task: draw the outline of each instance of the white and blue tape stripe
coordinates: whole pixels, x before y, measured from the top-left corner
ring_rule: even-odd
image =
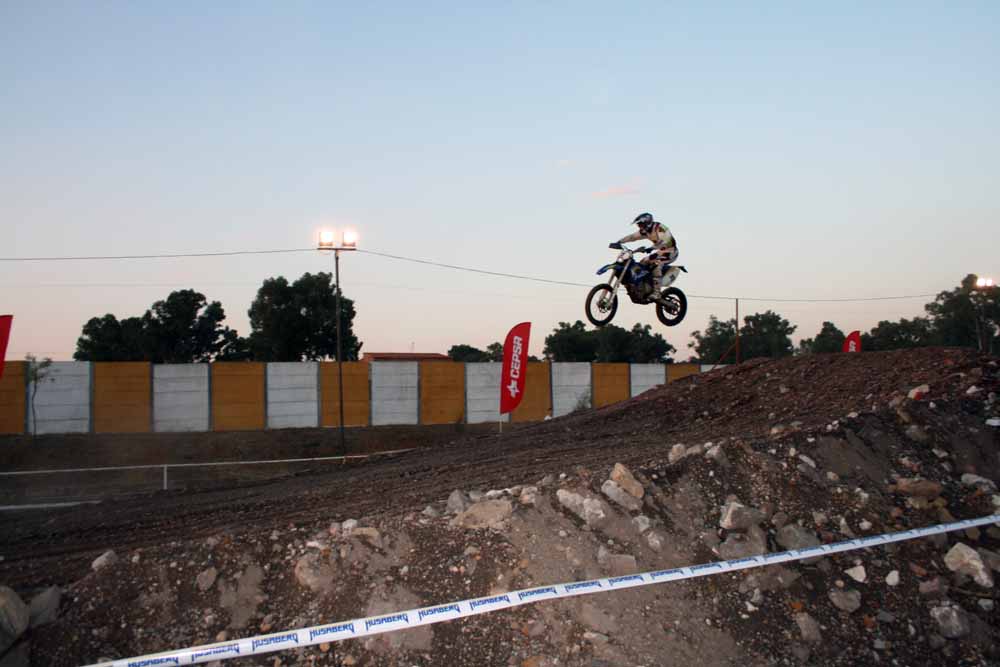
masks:
[[[288,649],[335,642],[458,619],[537,602],[677,581],[824,556],[977,527],[1000,523],[1000,514],[985,517],[861,538],[789,551],[622,576],[532,588],[372,617],[363,618],[289,631],[102,663],[90,667],[157,667],[163,665],[188,665],[268,653]]]

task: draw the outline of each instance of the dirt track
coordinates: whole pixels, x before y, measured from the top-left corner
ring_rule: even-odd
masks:
[[[888,512],[894,499],[884,485],[902,458],[928,472],[940,466],[929,445],[916,446],[900,434],[909,420],[919,422],[949,454],[956,475],[966,471],[1000,480],[1000,440],[996,429],[982,428],[986,394],[998,391],[995,362],[958,350],[921,350],[859,355],[821,355],[775,362],[749,362],[736,368],[687,378],[620,404],[523,427],[503,435],[468,436],[435,448],[267,483],[213,491],[158,493],[128,501],[55,512],[0,516],[0,582],[26,592],[48,584],[68,586],[89,574],[92,559],[109,547],[119,552],[164,549],[218,535],[258,534],[356,517],[412,516],[457,489],[497,489],[537,483],[541,476],[566,473],[585,484],[620,462],[676,490],[701,486],[710,503],[721,502],[726,492],[771,503],[789,513],[807,516],[833,502],[828,485],[800,464],[798,472],[778,466],[768,455],[777,442],[815,448],[809,452],[822,468],[840,470],[874,498],[871,516],[891,530]],[[703,443],[707,441],[737,443],[729,450],[735,466],[725,479],[715,478],[701,465],[675,473],[666,464],[667,453],[675,443]],[[949,507],[959,518],[987,512],[990,503],[949,493]],[[937,404],[919,401],[893,408],[917,384],[928,384]],[[765,638],[753,647],[759,656],[774,648]],[[914,517],[911,526],[935,521],[931,517]],[[707,551],[692,551],[684,556],[710,557]],[[979,393],[971,398],[966,389],[974,382]],[[825,448],[822,433],[834,439]]]
[[[365,516],[384,511],[398,513],[417,511],[457,488],[495,488],[530,483],[550,471],[607,466],[619,460],[631,465],[662,454],[670,443],[719,440],[735,433],[746,439],[766,438],[773,423],[802,421],[803,427],[825,424],[851,411],[869,408],[866,397],[884,396],[924,382],[942,390],[958,369],[976,365],[974,354],[929,349],[904,352],[858,355],[825,355],[777,362],[753,361],[730,370],[690,377],[622,403],[516,429],[501,435],[470,435],[430,449],[268,483],[204,492],[156,493],[123,503],[111,502],[53,512],[0,515],[0,580],[14,586],[64,584],[79,578],[97,552],[109,547],[125,549],[208,535],[253,524],[260,529],[318,518]],[[967,464],[992,477],[1000,478],[1000,448],[993,447],[991,457],[971,452]],[[996,445],[1000,438],[984,433]]]

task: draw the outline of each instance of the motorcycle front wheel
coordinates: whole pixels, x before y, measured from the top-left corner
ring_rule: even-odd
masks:
[[[589,293],[586,300],[586,314],[589,321],[594,325],[599,327],[608,324],[613,318],[618,308],[618,298],[609,285],[601,283],[595,286]]]
[[[660,322],[667,326],[675,326],[683,320],[686,314],[687,308],[687,300],[685,294],[677,288],[670,287],[662,291],[661,297],[666,303],[666,305],[659,303],[656,306],[656,313]]]

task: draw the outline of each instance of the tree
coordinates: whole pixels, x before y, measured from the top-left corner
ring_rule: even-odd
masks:
[[[916,348],[935,344],[936,340],[935,334],[931,321],[926,318],[915,317],[911,321],[903,318],[898,322],[882,321],[868,333],[862,334],[862,350],[869,351],[878,351]]]
[[[190,289],[171,292],[166,299],[155,302],[142,317],[132,317],[119,320],[112,314],[90,319],[83,327],[81,335],[78,339],[74,359],[81,361],[150,361],[154,363],[186,363],[212,361],[236,336],[236,332],[222,325],[226,313],[219,301],[208,302],[203,294]]]
[[[41,362],[33,355],[28,353],[25,358],[27,362],[27,378],[31,386],[30,405],[32,419],[31,420],[31,436],[37,435],[37,419],[36,404],[35,400],[40,384],[45,381],[48,377],[52,363],[52,359],[46,356]]]
[[[821,330],[815,338],[803,339],[800,344],[800,350],[804,353],[828,353],[841,352],[846,338],[845,334],[831,322],[823,322]]]
[[[83,326],[81,335],[78,339],[74,359],[81,361],[142,361],[150,357],[150,343],[143,319],[139,317],[130,317],[119,321],[114,315],[109,313],[100,318],[92,318]]]
[[[447,354],[453,361],[474,363],[491,361],[489,354],[484,351],[469,345],[462,344],[452,346],[448,351]]]
[[[736,319],[730,319],[723,321],[712,315],[709,319],[709,323],[704,333],[697,330],[692,332],[691,336],[694,340],[687,346],[693,349],[700,363],[713,364],[718,363],[724,354],[732,348],[735,342],[736,330]]]
[[[636,322],[630,333],[630,347],[632,352],[628,360],[631,363],[670,363],[672,354],[676,353],[676,348],[665,340],[660,333],[652,334],[650,324],[642,325]]]
[[[503,362],[503,344],[499,342],[493,342],[486,349],[487,361],[494,362]],[[537,358],[532,356],[528,360],[537,361]]]
[[[931,319],[935,333],[935,343],[948,346],[973,347],[992,353],[997,329],[1000,328],[1000,288],[995,286],[988,288],[976,288],[977,275],[968,274],[957,288],[939,293],[934,302],[926,304],[925,309]]]
[[[543,353],[546,359],[553,361],[566,362],[593,362],[597,357],[598,341],[592,332],[587,331],[583,322],[578,320],[572,325],[565,322],[560,322],[557,328],[546,338]]]
[[[305,273],[291,285],[284,277],[271,278],[264,281],[248,312],[251,328],[249,347],[254,359],[264,361],[294,361],[336,358],[337,344],[336,301],[337,287],[333,286],[331,273],[320,272],[315,274]],[[342,354],[344,360],[357,360],[362,344],[353,333],[353,322],[355,315],[354,301],[341,295],[341,308]]]
[[[628,363],[666,363],[669,355],[676,351],[659,333],[652,334],[650,325],[643,325],[636,323],[630,331],[614,325],[607,325],[591,332],[597,341],[595,361],[603,363],[623,362]]]
[[[797,328],[775,312],[769,310],[763,313],[754,314],[744,318],[744,325],[740,331],[740,339],[741,360],[762,357],[778,358],[791,355],[794,349],[790,336]]]
[[[669,361],[668,357],[676,350],[659,334],[652,334],[650,325],[635,324],[630,331],[612,324],[589,331],[580,320],[571,325],[562,321],[545,340],[544,354],[547,359],[559,362],[569,361],[605,363],[612,362],[641,363],[661,363]]]
[[[740,359],[744,360],[757,357],[783,357],[791,354],[794,348],[790,336],[797,329],[779,314],[769,311],[746,316],[740,330]],[[689,347],[694,349],[700,362],[708,364],[716,364],[729,351],[727,358],[735,359],[731,352],[735,343],[736,327],[736,319],[722,321],[710,315],[709,324],[704,333],[697,331],[692,332],[693,342],[689,343]]]

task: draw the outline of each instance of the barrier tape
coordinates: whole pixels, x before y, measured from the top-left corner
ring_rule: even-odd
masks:
[[[538,587],[404,611],[386,615],[356,619],[318,626],[102,663],[88,667],[153,667],[163,665],[184,665],[223,660],[357,638],[438,623],[543,601],[678,581],[818,557],[992,524],[1000,524],[1000,514],[944,524],[776,553],[608,578]]]

